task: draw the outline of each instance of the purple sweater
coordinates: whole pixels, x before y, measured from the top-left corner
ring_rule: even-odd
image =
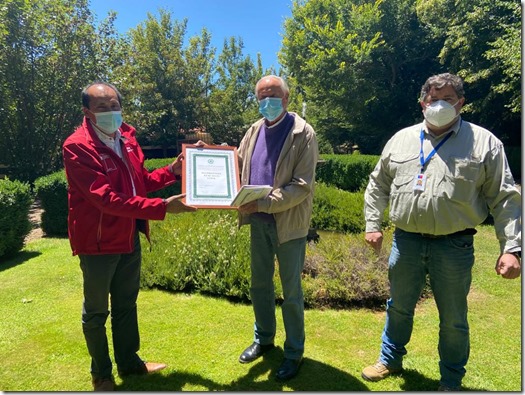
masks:
[[[288,112],[283,119],[275,125],[268,127],[264,124],[262,125],[258,135],[254,150],[251,159],[250,185],[273,185],[276,166],[283,144],[291,130],[294,123],[294,117]]]

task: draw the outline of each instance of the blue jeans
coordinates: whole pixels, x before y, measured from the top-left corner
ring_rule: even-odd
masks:
[[[250,294],[255,316],[254,333],[254,341],[263,345],[273,343],[276,332],[274,277],[275,261],[276,255],[279,263],[279,271],[284,297],[282,308],[282,314],[286,336],[284,347],[284,358],[297,359],[302,357],[304,350],[305,335],[304,324],[304,302],[301,281],[301,274],[304,266],[306,243],[306,237],[292,240],[282,244],[278,243],[276,227],[275,222],[266,222],[257,218],[252,215],[250,220],[251,226],[251,283]]]
[[[467,300],[472,278],[471,271],[474,261],[473,235],[450,236],[438,238],[429,238],[395,229],[389,264],[390,297],[387,303],[386,321],[382,337],[382,345],[379,361],[392,368],[401,368],[403,356],[407,353],[405,346],[409,342],[413,327],[414,312],[416,304],[425,285],[427,274],[439,313],[439,339],[438,350],[440,358],[439,364],[441,377],[440,384],[451,387],[459,387],[466,371],[465,366],[468,360],[470,348],[469,339],[469,328],[467,318]]]
[[[140,283],[141,249],[138,231],[135,236],[135,250],[129,254],[79,255],[83,278],[83,288],[84,296],[82,316],[82,327],[88,350],[91,357],[91,373],[93,378],[109,378],[112,373],[112,363],[110,358],[105,324],[109,313],[109,299],[111,295],[111,326],[115,361],[119,370],[131,370],[143,364],[137,353],[140,344],[137,314],[137,300]]]

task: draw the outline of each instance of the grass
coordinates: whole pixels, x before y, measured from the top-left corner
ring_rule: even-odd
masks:
[[[361,369],[377,359],[385,313],[364,309],[332,310],[307,310],[305,314],[306,324],[306,343],[305,358],[299,376],[286,383],[277,383],[272,377],[281,361],[284,333],[280,309],[277,313],[278,331],[276,338],[277,348],[249,366],[238,363],[238,356],[253,339],[253,315],[251,306],[195,294],[170,293],[157,290],[142,290],[139,296],[139,319],[141,334],[141,355],[145,360],[168,363],[168,369],[147,377],[132,377],[124,381],[116,376],[117,389],[123,391],[274,391],[433,391],[437,389],[439,377],[437,347],[438,320],[436,306],[431,298],[418,305],[412,339],[408,346],[404,373],[376,383],[365,382],[360,375]],[[67,239],[44,238],[31,242],[15,257],[0,264],[0,361],[0,391],[91,391],[88,356],[82,333],[80,320],[82,296],[81,274],[77,257],[72,257]],[[506,280],[495,275],[494,266],[499,249],[492,227],[482,226],[476,236],[476,260],[470,297],[471,355],[463,385],[466,391],[522,391],[521,368],[521,280]]]

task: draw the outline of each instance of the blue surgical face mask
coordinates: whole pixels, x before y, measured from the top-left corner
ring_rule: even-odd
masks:
[[[259,101],[259,111],[262,115],[266,119],[271,122],[280,116],[283,112],[282,98],[266,97],[268,98],[263,99]]]
[[[101,129],[101,131],[108,135],[111,135],[116,132],[121,125],[123,121],[122,115],[121,111],[109,111],[107,112],[94,113],[96,118],[96,126]]]

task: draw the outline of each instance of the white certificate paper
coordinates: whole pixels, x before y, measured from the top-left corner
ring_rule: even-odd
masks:
[[[239,178],[237,151],[235,147],[225,146],[212,146],[198,147],[190,145],[183,145],[184,161],[183,163],[182,184],[183,193],[186,193],[185,203],[192,206],[214,208],[234,208],[230,205],[238,192],[240,183]]]

